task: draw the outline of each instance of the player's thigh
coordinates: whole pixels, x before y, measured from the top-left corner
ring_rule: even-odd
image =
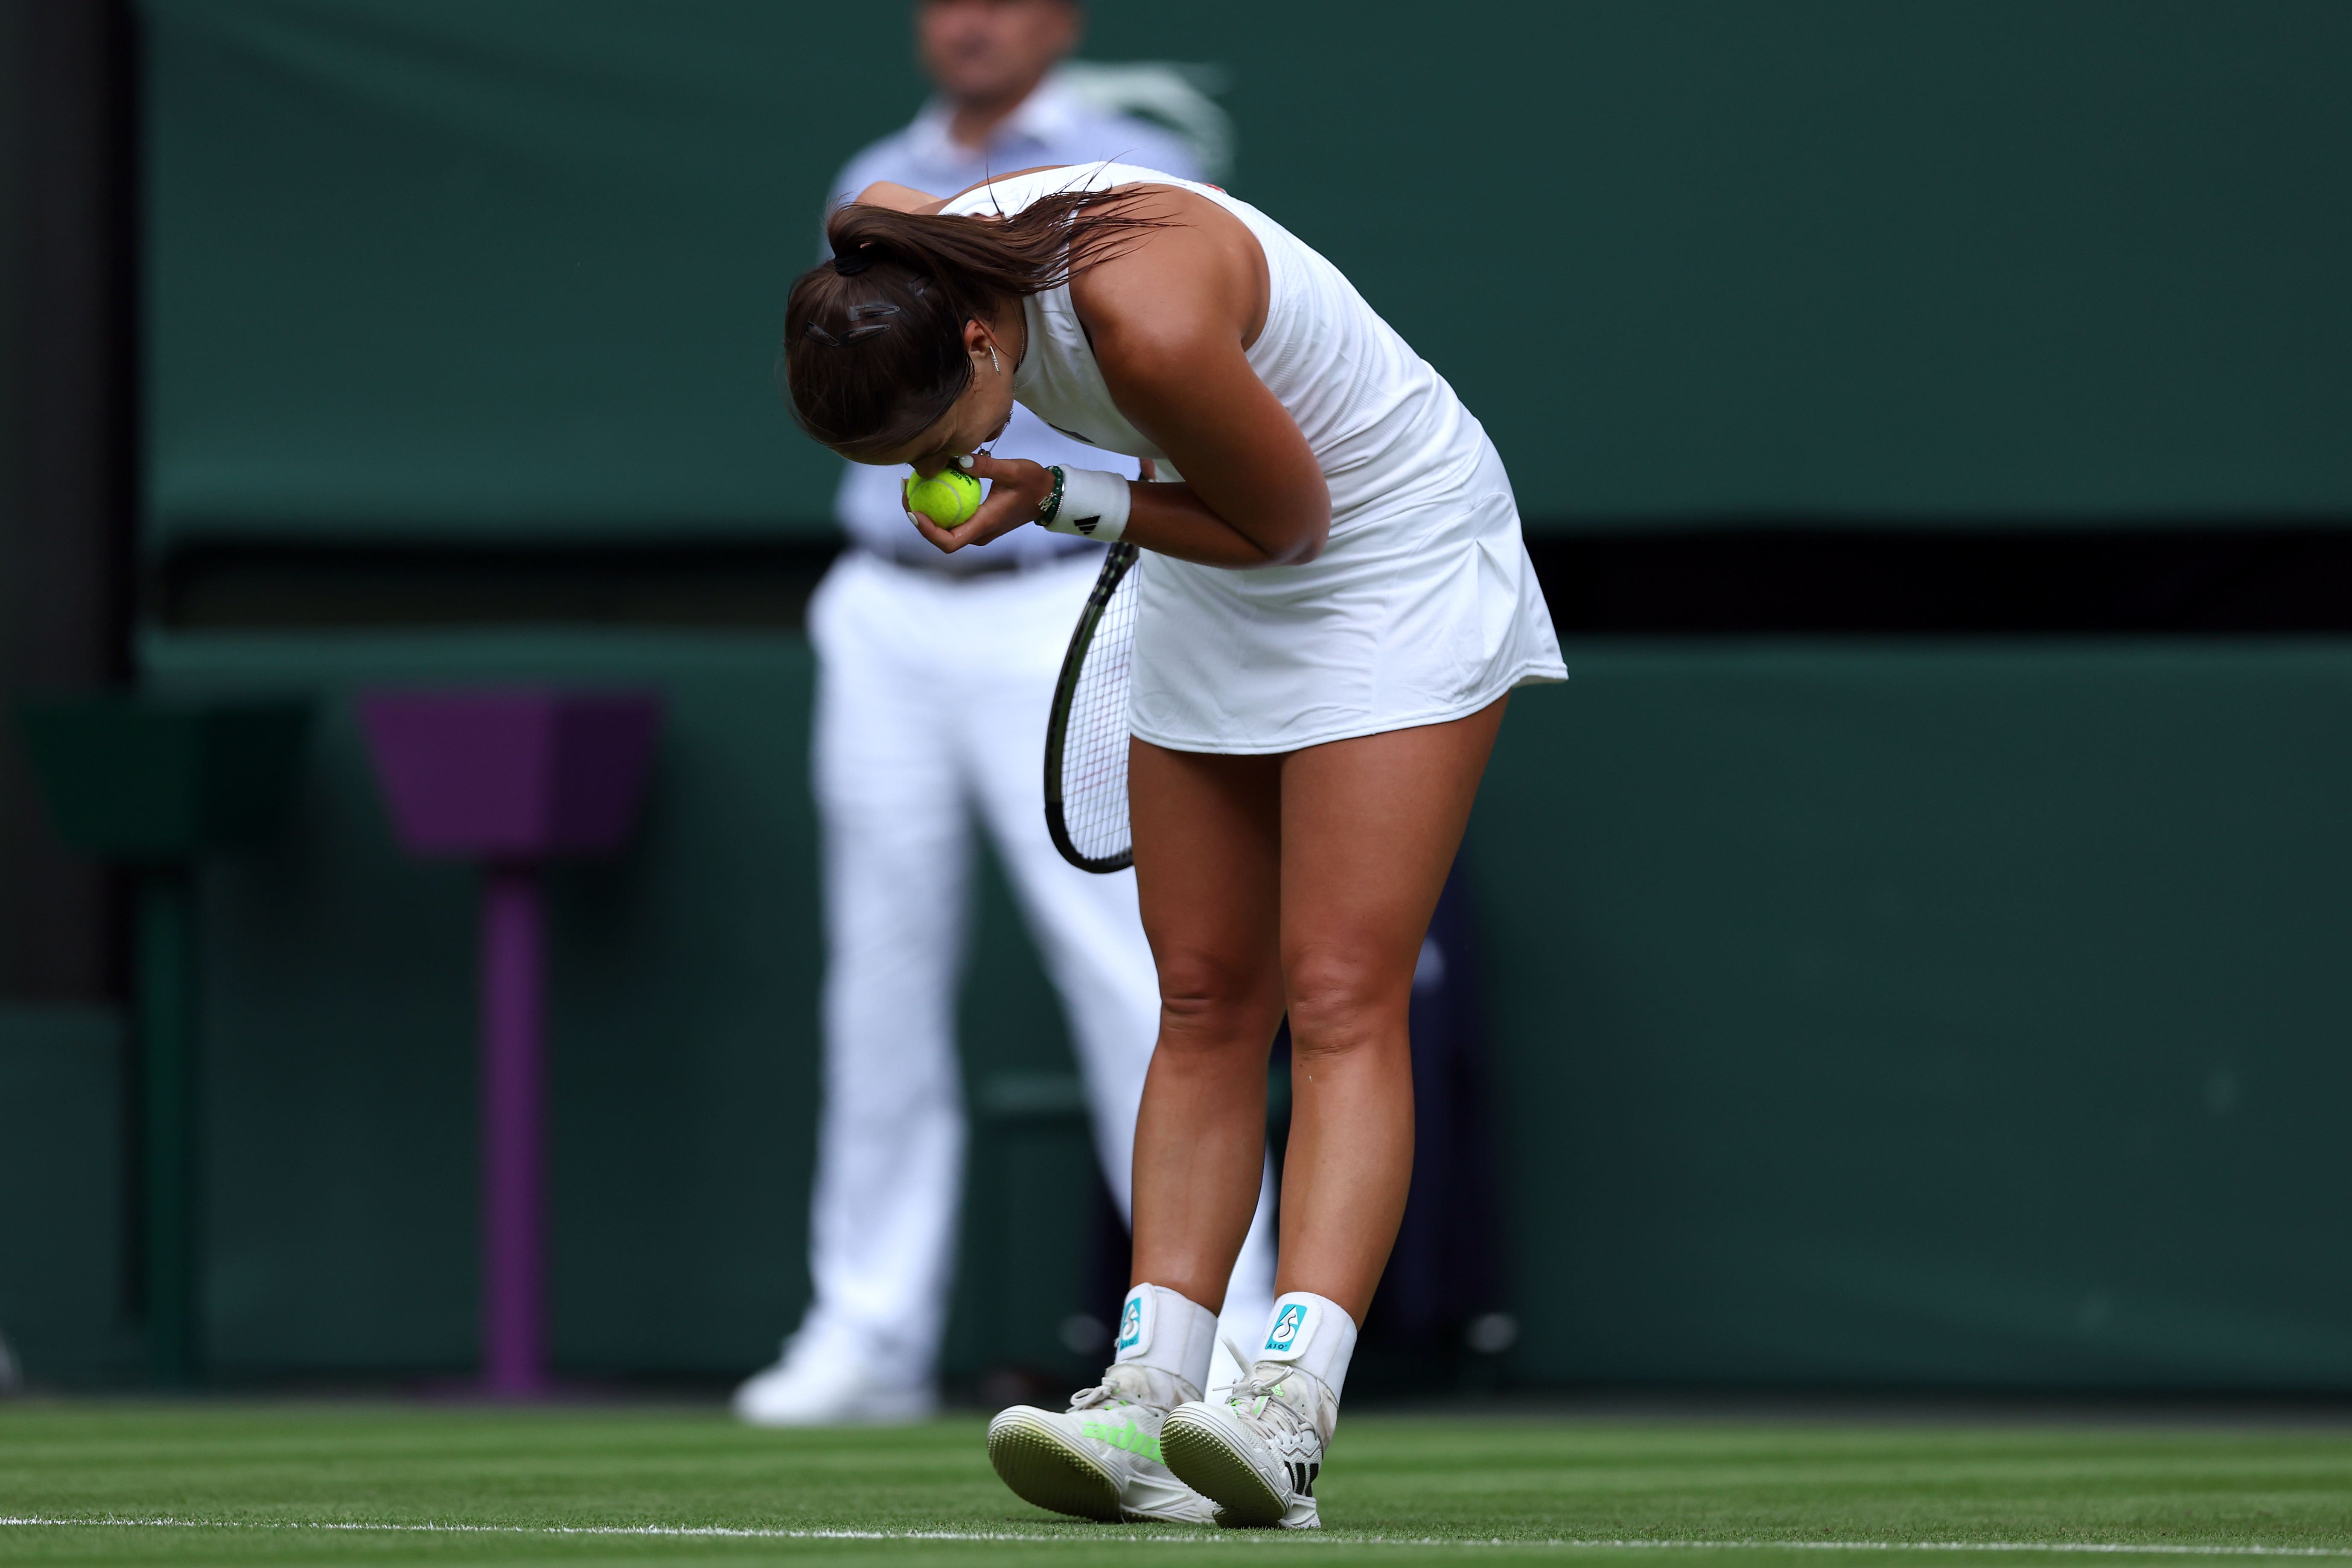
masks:
[[[1299,1015],[1328,1006],[1342,1021],[1351,1008],[1404,1003],[1423,939],[1462,837],[1505,706],[1500,700],[1465,719],[1333,742],[1291,753],[1284,763],[1281,808],[1282,889],[1280,948],[1296,1036],[1313,1020]]]
[[[1215,1027],[1252,1027],[1262,1014],[1269,1045],[1281,1006],[1278,959],[1281,846],[1280,759],[1176,752],[1139,740],[1130,742],[1129,791],[1139,902],[1160,977],[1166,1027],[1194,1019]]]

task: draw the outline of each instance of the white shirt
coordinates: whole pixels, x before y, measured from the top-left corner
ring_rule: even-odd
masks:
[[[1050,78],[992,132],[985,147],[965,148],[950,136],[950,108],[935,99],[906,128],[865,148],[850,159],[836,178],[828,212],[876,181],[889,181],[941,196],[950,195],[993,175],[1032,167],[1110,161],[1141,165],[1189,179],[1197,177],[1197,161],[1185,144],[1169,132],[1136,119],[1102,112],[1082,102]],[[942,556],[923,542],[906,519],[900,488],[906,468],[848,463],[836,494],[835,515],[855,542],[879,554],[953,573],[996,565],[1009,554],[1025,561],[1099,550],[1087,541],[1024,527],[980,548]],[[990,448],[998,457],[1136,473],[1134,460],[1069,440],[1016,404],[1005,433]]]

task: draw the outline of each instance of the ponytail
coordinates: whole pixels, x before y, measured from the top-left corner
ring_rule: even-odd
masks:
[[[1150,193],[1132,188],[1110,193],[1077,191],[1046,195],[1009,217],[918,215],[855,203],[836,209],[825,226],[834,257],[796,279],[788,298],[782,353],[783,376],[795,419],[814,438],[851,458],[903,445],[940,418],[970,385],[973,365],[962,344],[965,322],[992,315],[1004,303],[1050,289],[1127,250],[1167,220],[1138,216],[1132,208]]]

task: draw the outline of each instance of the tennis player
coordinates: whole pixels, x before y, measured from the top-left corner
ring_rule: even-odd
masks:
[[[1016,1494],[1066,1514],[1308,1528],[1357,1332],[1394,1239],[1407,1194],[1413,1132],[1407,1011],[1415,959],[1513,687],[1566,678],[1502,463],[1476,419],[1329,263],[1255,208],[1214,188],[1126,164],[1096,164],[1008,174],[949,199],[877,184],[828,221],[833,257],[795,281],[786,309],[786,380],[803,426],[847,458],[933,473],[954,462],[992,485],[977,514],[951,531],[909,513],[909,524],[940,551],[958,553],[1028,525],[1141,546],[1132,695],[1131,812],[1139,900],[1161,990],[1160,1024],[1135,1142],[1133,1278],[1109,1370],[1063,1413],[1016,1405],[990,1425],[991,1460]],[[1205,1390],[1218,1308],[1257,1194],[1268,1046],[1286,1012],[1292,1034],[1294,1104],[1281,1205],[1276,1302],[1237,1386]],[[1166,483],[986,456],[1016,404],[1097,448],[1155,460]],[[1460,311],[1499,308],[1456,293]]]
[[[1156,1029],[1158,992],[1130,876],[1089,876],[1060,859],[1037,808],[1040,754],[1055,678],[1104,550],[1034,529],[982,549],[943,555],[905,526],[898,474],[850,463],[835,503],[849,542],[809,605],[809,633],[819,659],[812,766],[824,850],[826,942],[824,1083],[809,1217],[811,1301],[777,1362],[744,1381],[733,1402],[743,1420],[768,1426],[911,1420],[929,1413],[948,1310],[967,1143],[953,1022],[974,819],[987,831],[1045,970],[1062,996],[1108,1190],[1126,1219],[1133,1130]],[[912,11],[918,55],[938,94],[911,124],[855,155],[835,182],[835,205],[880,179],[954,191],[998,171],[1119,155],[1190,174],[1193,154],[1178,138],[1106,105],[1106,81],[1164,112],[1184,100],[1150,66],[1069,65],[1085,17],[1072,0],[922,0]],[[1254,1329],[1274,1290],[1271,1202],[1229,1288],[1227,1330]],[[996,449],[1048,464],[1085,464],[1087,449],[1021,414]]]

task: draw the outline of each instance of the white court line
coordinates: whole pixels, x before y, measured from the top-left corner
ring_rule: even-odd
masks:
[[[205,1520],[177,1518],[0,1516],[0,1528],[99,1527],[241,1531],[291,1531],[492,1535],[908,1542],[1093,1545],[1122,1540],[1140,1544],[1204,1545],[1391,1546],[1589,1550],[1784,1550],[1822,1552],[2035,1552],[2212,1557],[2348,1558],[2352,1548],[2170,1543],[1886,1541],[1790,1541],[1758,1538],[1711,1540],[1640,1539],[1511,1539],[1416,1538],[1330,1534],[1233,1532],[1120,1537],[1085,1532],[1057,1533],[929,1530],[798,1529],[679,1525],[590,1526]]]

